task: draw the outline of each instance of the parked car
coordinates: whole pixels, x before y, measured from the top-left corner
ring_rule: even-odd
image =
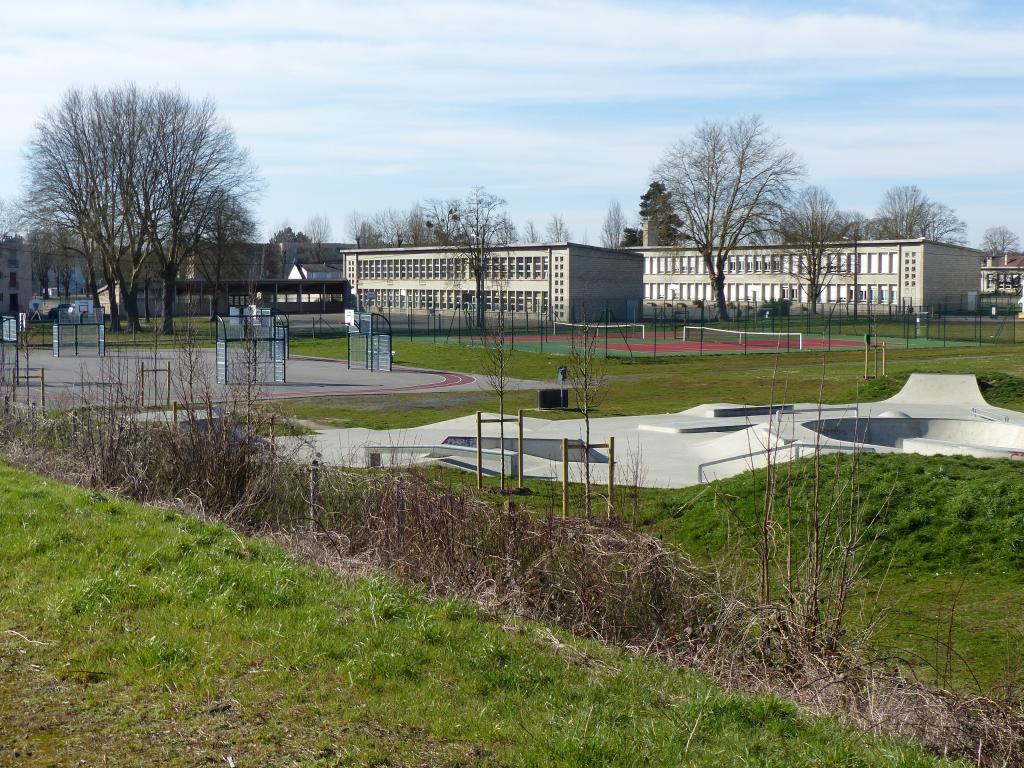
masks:
[[[70,304],[62,303],[50,309],[47,314],[48,319],[53,320],[57,320],[61,314],[67,314],[72,307]]]

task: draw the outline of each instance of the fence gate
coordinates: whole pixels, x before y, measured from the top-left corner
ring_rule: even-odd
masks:
[[[216,361],[216,378],[218,384],[271,383],[285,383],[289,353],[289,326],[287,317],[273,314],[267,308],[245,307],[241,312],[232,307],[232,314],[227,317],[217,316]]]
[[[356,312],[349,328],[348,341],[347,364],[350,369],[374,370],[390,372],[392,368],[392,338],[390,324],[386,317],[377,313]]]

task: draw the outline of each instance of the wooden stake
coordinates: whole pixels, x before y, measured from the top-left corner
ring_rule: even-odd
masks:
[[[569,444],[567,438],[562,438],[561,446],[562,450],[562,514],[563,518],[568,517],[569,497],[569,461],[568,457],[569,451]]]
[[[476,413],[476,484],[478,490],[482,490],[483,486],[482,463],[482,413],[478,410]]]
[[[608,437],[608,477],[607,481],[608,489],[607,510],[609,521],[613,515],[614,503],[614,483],[615,461],[615,449],[614,436]]]
[[[517,415],[518,417],[518,436],[517,459],[517,484],[521,490],[524,486],[524,473],[523,468],[524,446],[524,418],[522,409],[518,409]]]

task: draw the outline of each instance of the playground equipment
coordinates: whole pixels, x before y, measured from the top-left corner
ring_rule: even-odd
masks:
[[[6,376],[8,371],[12,371],[17,375],[18,363],[18,352],[19,332],[18,317],[3,314],[0,318],[0,367]]]
[[[390,321],[384,316],[378,313],[366,312],[357,312],[350,310],[345,313],[348,330],[347,364],[349,369],[373,370],[389,372],[392,370],[392,337]]]
[[[102,308],[93,306],[90,301],[80,301],[66,311],[60,313],[53,324],[52,343],[53,356],[58,357],[72,355],[105,357],[105,320]]]
[[[249,306],[241,308],[232,306],[229,317],[217,316],[216,355],[216,379],[218,384],[244,384],[285,383],[289,353],[289,328],[287,316],[274,314],[269,308]]]

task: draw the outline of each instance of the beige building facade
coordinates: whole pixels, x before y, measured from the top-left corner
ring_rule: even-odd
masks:
[[[0,267],[3,271],[0,281],[0,312],[7,314],[15,314],[19,312],[27,312],[33,295],[32,264],[32,251],[21,237],[15,236],[0,240]]]
[[[619,323],[638,320],[642,309],[644,258],[637,252],[565,242],[511,246],[488,254],[482,301],[487,311],[503,310],[543,314],[556,321],[573,321],[601,317],[606,313]],[[344,260],[345,275],[361,308],[385,308],[415,311],[464,310],[476,306],[476,283],[463,254],[452,248],[417,247],[403,248],[339,250]]]
[[[891,307],[923,308],[955,296],[977,292],[983,253],[975,249],[922,239],[861,241],[837,247],[830,255],[827,268],[821,270],[821,289],[817,302],[824,305],[858,305],[868,310],[889,311]],[[727,260],[725,286],[727,301],[738,306],[785,300],[802,305],[810,303],[809,288],[799,253],[791,246],[737,247]],[[647,246],[634,249],[644,257],[644,302],[649,306],[695,306],[701,302],[715,302],[714,290],[702,259],[695,250],[673,246]]]

